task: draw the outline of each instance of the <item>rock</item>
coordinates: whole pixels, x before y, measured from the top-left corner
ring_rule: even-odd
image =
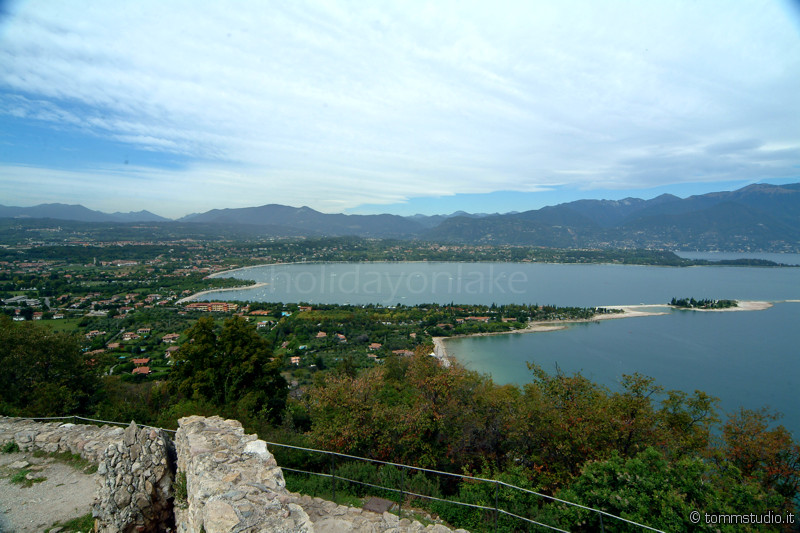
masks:
[[[203,511],[203,526],[207,533],[227,533],[233,530],[233,528],[239,524],[239,519],[234,509],[229,503],[219,500],[212,500],[207,503]]]
[[[120,490],[122,491],[118,491],[114,497],[114,501],[118,507],[125,507],[130,503],[131,499],[130,493],[125,490]]]
[[[334,518],[325,518],[325,519],[315,522],[314,527],[315,533],[350,533],[355,531],[353,523],[346,520]]]
[[[388,524],[392,526],[396,526],[399,522],[399,520],[398,516],[393,514],[387,511],[383,513],[383,520]]]
[[[272,454],[267,450],[266,442],[260,440],[257,440],[246,443],[244,450],[244,454],[245,453],[251,454],[259,456],[262,460],[267,461],[272,458]]]
[[[240,481],[241,479],[241,473],[239,472],[234,472],[223,477],[223,482],[230,483],[236,483]]]
[[[10,464],[8,468],[15,469],[22,469],[26,468],[31,465],[28,461],[24,460],[20,460]]]
[[[138,494],[135,498],[135,505],[138,509],[143,510],[150,506],[150,500],[146,496],[142,494]]]
[[[137,431],[137,427],[134,421],[131,421],[130,425],[125,429],[123,439],[123,444],[127,446],[131,446],[135,443]]]

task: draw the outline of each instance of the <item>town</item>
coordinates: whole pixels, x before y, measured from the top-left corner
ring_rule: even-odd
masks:
[[[202,316],[211,314],[218,325],[235,315],[251,323],[271,347],[273,356],[281,361],[285,377],[293,390],[309,383],[315,373],[344,366],[355,371],[379,363],[390,355],[409,356],[420,346],[431,346],[433,338],[482,333],[496,333],[524,328],[532,321],[587,319],[606,310],[530,305],[489,306],[456,304],[445,306],[434,304],[413,307],[391,306],[306,305],[302,302],[216,302],[192,301],[189,297],[202,290],[249,286],[253,282],[209,276],[222,271],[257,264],[316,261],[349,260],[506,260],[529,261],[532,250],[526,248],[448,245],[352,239],[331,239],[263,242],[199,241],[105,241],[84,233],[64,245],[35,241],[7,243],[0,249],[0,311],[15,321],[40,321],[54,331],[80,335],[85,356],[100,373],[135,382],[165,379],[181,345],[189,340],[184,333]]]

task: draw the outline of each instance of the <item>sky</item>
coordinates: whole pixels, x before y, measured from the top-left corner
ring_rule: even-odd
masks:
[[[171,218],[212,209],[278,204],[310,207],[325,212],[423,214],[521,211],[583,198],[653,197],[665,192],[683,196],[755,184],[800,182],[800,9],[796,0],[684,0],[434,1],[116,1],[0,1],[0,205],[24,206],[55,202],[77,204],[106,212],[147,210]]]

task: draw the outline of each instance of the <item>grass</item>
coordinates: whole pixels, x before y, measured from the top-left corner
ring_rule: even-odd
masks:
[[[44,481],[47,479],[44,477],[35,477],[30,480],[27,476],[32,472],[28,469],[22,469],[15,474],[10,478],[11,483],[22,485],[24,487],[31,487],[35,483],[39,483]]]
[[[78,532],[93,531],[95,520],[90,512],[84,515],[64,522],[55,522],[52,527],[46,530],[48,533],[52,528],[61,527],[63,532]]]
[[[185,472],[179,470],[173,482],[174,506],[184,509],[187,507],[187,499],[188,495],[187,490],[187,481]]]
[[[56,320],[42,320],[42,324],[50,328],[56,332],[63,332],[74,333],[83,328],[79,328],[78,324],[82,319],[82,317],[77,317],[73,318],[67,318]]]
[[[45,452],[41,450],[34,450],[31,454],[35,457],[49,457],[57,461],[72,467],[86,474],[94,474],[97,470],[98,466],[77,455],[68,451],[60,452]]]
[[[9,441],[4,444],[0,450],[3,453],[15,453],[20,451],[19,447],[15,441]]]

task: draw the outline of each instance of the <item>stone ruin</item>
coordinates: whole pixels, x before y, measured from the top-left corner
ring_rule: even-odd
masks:
[[[252,435],[247,435],[238,421],[212,417],[191,416],[182,418],[173,444],[163,430],[137,426],[133,422],[126,428],[58,423],[44,423],[23,419],[0,417],[0,444],[14,440],[21,449],[74,453],[97,465],[98,488],[93,509],[96,531],[106,533],[118,532],[243,533],[267,532],[284,533],[451,533],[450,529],[440,524],[423,525],[419,522],[401,518],[389,512],[378,513],[289,492],[281,471],[265,442]],[[176,486],[181,493],[175,496]]]

